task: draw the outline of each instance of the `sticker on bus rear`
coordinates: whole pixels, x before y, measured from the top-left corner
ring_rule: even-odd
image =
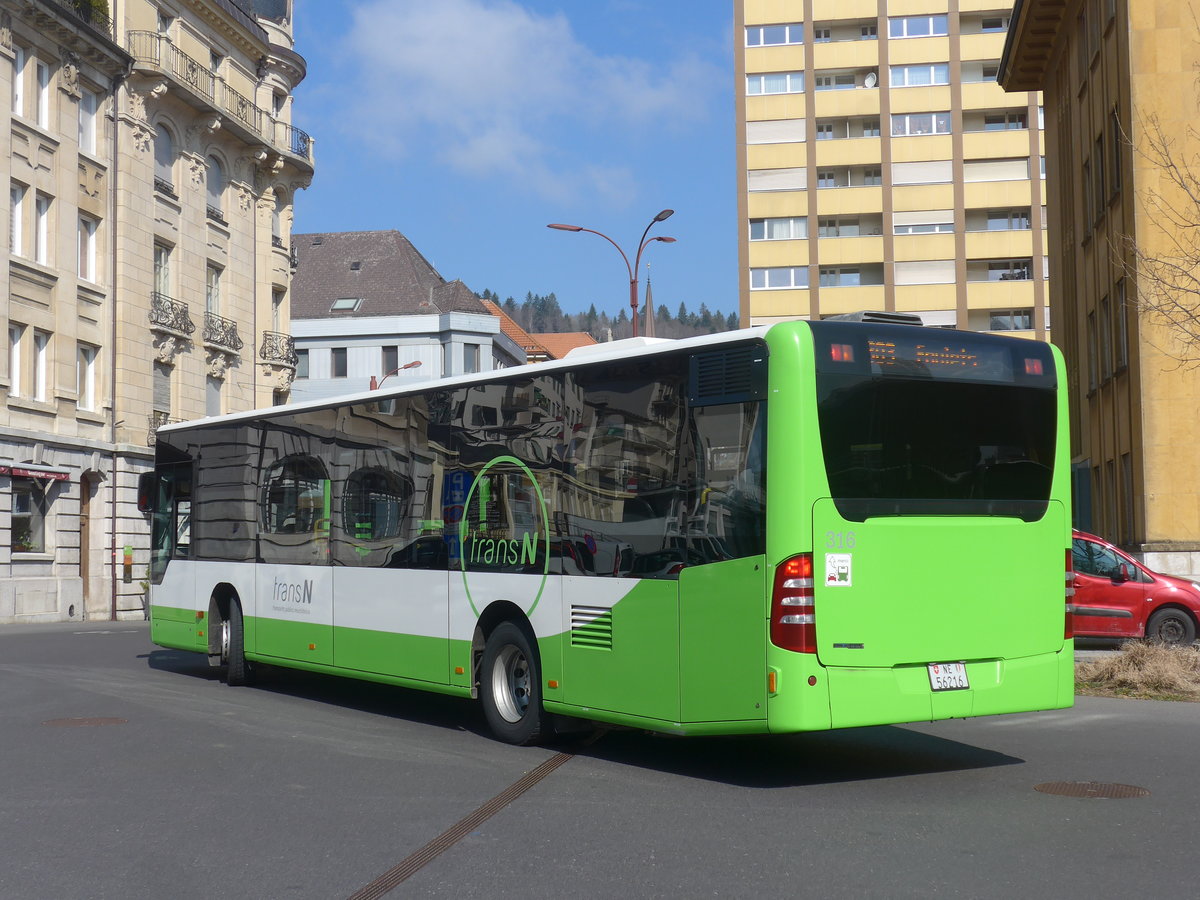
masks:
[[[825,557],[826,561],[826,569],[825,582],[826,586],[851,586],[851,566],[852,554],[833,554],[827,553]]]

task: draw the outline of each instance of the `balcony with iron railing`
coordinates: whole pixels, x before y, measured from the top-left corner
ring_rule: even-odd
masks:
[[[136,66],[166,75],[171,81],[181,86],[194,105],[206,110],[225,115],[247,141],[261,141],[280,153],[312,163],[312,139],[307,133],[273,117],[229,84],[207,66],[176,47],[165,35],[149,31],[129,31],[127,51],[134,57]]]
[[[178,336],[185,337],[191,335],[195,331],[195,326],[190,317],[187,303],[179,301],[158,292],[152,292],[149,319],[152,327]]]
[[[203,339],[204,344],[232,353],[236,353],[242,349],[243,343],[238,335],[236,322],[206,310],[204,318]]]
[[[264,330],[259,353],[260,359],[266,364],[283,365],[293,367],[297,365],[298,359],[295,349],[294,337],[289,334]]]

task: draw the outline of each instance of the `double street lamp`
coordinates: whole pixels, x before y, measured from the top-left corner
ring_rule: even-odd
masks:
[[[674,237],[659,236],[647,238],[648,233],[655,223],[661,222],[672,216],[675,210],[665,209],[657,214],[647,226],[640,240],[634,262],[631,266],[627,255],[616,242],[603,233],[576,225],[556,224],[548,224],[547,227],[552,229],[571,232],[585,232],[597,235],[605,239],[617,249],[626,265],[629,276],[629,292],[632,315],[633,336],[638,336],[638,277],[637,273],[642,252],[650,243],[657,242],[671,243],[676,241]]]

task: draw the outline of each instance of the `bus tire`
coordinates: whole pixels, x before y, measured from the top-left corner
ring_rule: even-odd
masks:
[[[488,638],[483,652],[480,681],[480,696],[488,726],[498,739],[512,744],[525,745],[537,742],[543,735],[545,716],[542,707],[540,665],[536,652],[526,632],[511,621],[499,623]]]
[[[244,623],[240,603],[235,598],[229,602],[229,617],[222,622],[222,649],[226,664],[226,683],[231,686],[253,685],[255,678],[255,668],[253,663],[246,659],[244,649]]]
[[[1180,608],[1167,607],[1157,610],[1150,618],[1146,627],[1146,639],[1153,643],[1168,646],[1190,647],[1196,639],[1196,626],[1190,615]]]

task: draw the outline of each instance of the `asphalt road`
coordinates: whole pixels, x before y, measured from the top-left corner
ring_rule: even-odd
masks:
[[[0,898],[335,898],[388,896],[505,897],[1020,897],[1196,897],[1200,892],[1190,839],[1200,802],[1195,756],[1200,704],[1082,698],[1071,711],[768,738],[678,739],[614,732],[586,745],[516,749],[488,739],[477,707],[464,701],[285,670],[264,669],[257,688],[228,688],[200,657],[152,647],[144,624],[0,626],[0,848]],[[1143,787],[1149,794],[1132,799],[1081,799],[1040,792],[1034,786],[1053,782],[1092,782]]]

